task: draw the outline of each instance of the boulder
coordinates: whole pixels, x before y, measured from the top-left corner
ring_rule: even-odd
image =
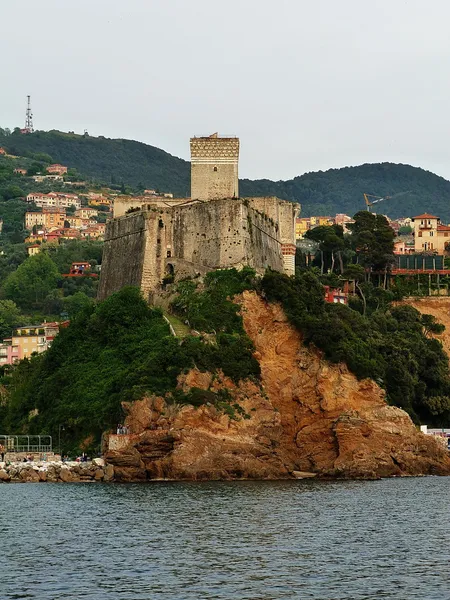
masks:
[[[112,464],[106,464],[105,468],[104,469],[104,481],[112,481],[114,478],[114,468]]]
[[[64,482],[71,482],[75,480],[76,478],[75,474],[72,473],[70,469],[66,467],[62,467],[60,470],[59,475],[60,480]]]
[[[103,469],[98,469],[95,471],[94,478],[97,481],[101,481],[104,477],[104,473]]]
[[[292,473],[295,478],[297,479],[301,479],[312,478],[317,477],[317,473],[308,472],[302,471],[293,471]]]
[[[0,481],[8,482],[12,479],[11,478],[9,474],[6,470],[2,469],[0,469]]]

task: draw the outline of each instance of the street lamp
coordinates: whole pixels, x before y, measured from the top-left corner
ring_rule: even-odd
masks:
[[[64,425],[60,424],[58,430],[58,438],[59,442],[58,443],[58,447],[60,455],[62,454],[61,451],[61,431],[63,431],[65,430]],[[62,459],[62,456],[61,457]]]

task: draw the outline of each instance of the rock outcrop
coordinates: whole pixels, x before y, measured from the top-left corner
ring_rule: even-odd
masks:
[[[243,381],[236,385],[226,377],[192,370],[179,380],[179,386],[186,391],[193,387],[214,391],[226,388],[233,401],[245,414],[236,411],[236,419],[213,406],[204,405],[198,408],[170,404],[163,398],[151,397],[126,405],[129,436],[111,436],[106,461],[114,465],[116,479],[127,480],[160,479],[231,479],[240,478],[267,479],[319,477],[370,478],[426,474],[450,474],[450,456],[434,439],[417,431],[408,415],[401,409],[387,405],[381,388],[372,380],[358,381],[344,365],[329,364],[319,351],[303,346],[300,334],[288,323],[281,306],[267,303],[254,292],[246,292],[239,298],[245,329],[255,346],[255,356],[261,365],[261,382]]]

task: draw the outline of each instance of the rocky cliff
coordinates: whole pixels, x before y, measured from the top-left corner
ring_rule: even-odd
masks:
[[[386,404],[383,391],[371,380],[358,381],[345,366],[328,363],[317,350],[305,347],[298,332],[289,324],[280,306],[267,303],[254,292],[246,292],[239,298],[245,329],[255,346],[255,355],[261,366],[261,382],[245,381],[237,385],[226,377],[192,370],[178,381],[180,388],[186,391],[193,387],[214,391],[226,389],[235,404],[242,409],[231,416],[213,406],[204,405],[198,408],[170,404],[163,398],[149,397],[125,406],[128,414],[126,422],[131,435],[110,437],[106,460],[115,466],[115,479],[138,480],[158,478],[185,479],[226,479],[241,478],[272,479],[314,476],[325,477],[372,478],[387,476],[430,474],[450,474],[450,459],[448,453],[433,439],[418,432],[409,417],[404,411]]]

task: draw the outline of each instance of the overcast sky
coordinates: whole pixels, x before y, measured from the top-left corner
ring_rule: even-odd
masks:
[[[190,135],[217,132],[239,135],[241,142],[240,177],[286,179],[310,171],[380,161],[403,162],[426,168],[450,179],[449,117],[450,113],[450,2],[443,0],[188,0],[0,0],[0,126],[23,126],[27,93],[32,95],[35,129],[88,130],[90,134],[135,139],[151,144],[188,160]]]

